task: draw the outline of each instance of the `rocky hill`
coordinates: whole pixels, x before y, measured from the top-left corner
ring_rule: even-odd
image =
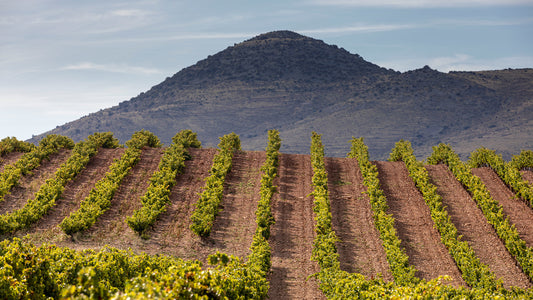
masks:
[[[148,91],[118,105],[91,114],[34,137],[31,141],[37,141],[45,135],[52,133],[67,135],[78,141],[97,131],[111,131],[122,141],[128,140],[133,132],[142,128],[152,131],[167,144],[175,133],[182,129],[193,129],[205,146],[216,146],[219,137],[230,132],[239,134],[247,150],[264,149],[263,137],[268,129],[278,129],[284,142],[282,150],[287,153],[309,153],[309,134],[313,130],[323,134],[327,154],[331,156],[344,156],[349,150],[348,142],[352,136],[364,136],[373,159],[385,159],[396,141],[402,139],[411,140],[421,159],[431,153],[431,147],[441,142],[450,143],[462,157],[481,146],[493,148],[506,157],[533,147],[533,69],[475,72],[461,72],[441,73],[428,67],[403,73],[379,67],[341,48],[289,31],[277,31],[264,34],[230,47],[176,73]]]

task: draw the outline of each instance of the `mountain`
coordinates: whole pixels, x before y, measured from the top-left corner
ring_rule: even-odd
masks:
[[[133,132],[143,128],[152,131],[167,145],[175,133],[182,129],[193,129],[205,146],[215,146],[220,136],[233,131],[240,135],[244,150],[264,149],[267,130],[275,128],[280,131],[283,142],[281,151],[288,153],[308,153],[311,130],[322,134],[327,156],[344,156],[349,150],[350,137],[364,136],[372,159],[386,159],[395,142],[404,139],[411,141],[420,159],[424,159],[439,142],[450,143],[463,158],[482,145],[496,150],[507,158],[523,149],[533,149],[533,69],[443,73],[427,67],[403,73],[377,66],[339,47],[289,31],[277,31],[263,34],[230,47],[180,71],[149,90],[116,106],[96,112],[32,138],[34,142],[51,133],[67,135],[78,141],[97,131],[111,131],[122,141],[128,140]]]

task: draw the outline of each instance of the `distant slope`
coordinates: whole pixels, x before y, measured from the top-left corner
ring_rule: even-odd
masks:
[[[248,151],[264,149],[262,138],[268,129],[278,128],[284,141],[282,151],[289,153],[307,153],[309,148],[308,136],[312,130],[323,133],[327,154],[333,156],[345,156],[349,149],[348,142],[352,136],[364,136],[373,159],[384,159],[395,142],[401,139],[409,139],[416,147],[418,156],[425,157],[438,142],[451,143],[459,154],[463,156],[482,145],[495,149],[506,157],[533,146],[533,69],[480,72],[465,72],[441,73],[428,67],[403,73],[382,68],[342,49],[290,31],[278,31],[264,34],[230,47],[182,70],[149,90],[117,106],[105,109],[68,123],[33,138],[34,143],[48,133],[65,134],[77,141],[97,131],[111,131],[123,142],[135,131],[143,128],[153,132],[168,144],[172,136],[181,129],[193,129],[207,147],[218,144],[218,137],[233,131],[239,134]]]

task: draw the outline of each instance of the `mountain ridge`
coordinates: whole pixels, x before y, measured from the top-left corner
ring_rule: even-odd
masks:
[[[352,136],[364,136],[373,159],[384,159],[396,141],[406,139],[416,145],[417,155],[423,157],[431,152],[431,147],[441,142],[451,143],[462,157],[481,146],[493,148],[507,157],[524,149],[533,148],[533,121],[530,117],[533,113],[533,69],[527,69],[478,72],[458,72],[442,73],[427,66],[403,73],[381,67],[343,49],[291,31],[275,31],[260,35],[229,47],[182,70],[145,92],[119,104],[57,127],[45,134],[54,133],[66,135],[77,141],[97,131],[112,131],[122,141],[128,140],[132,133],[143,128],[154,132],[165,143],[169,143],[172,136],[181,129],[193,129],[206,146],[218,144],[218,137],[233,131],[241,136],[243,147],[248,150],[258,150],[263,148],[262,135],[269,129],[278,128],[284,141],[283,151],[289,153],[309,153],[308,135],[312,131],[323,133],[327,155],[343,156],[349,151],[348,142]],[[35,137],[30,141],[37,142],[44,134]]]

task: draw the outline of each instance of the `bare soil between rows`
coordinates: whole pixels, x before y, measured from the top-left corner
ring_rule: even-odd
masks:
[[[26,204],[29,199],[34,197],[34,195],[40,188],[44,184],[46,180],[53,177],[57,169],[59,169],[60,165],[66,161],[70,155],[71,150],[64,149],[60,149],[57,153],[51,154],[48,159],[43,159],[40,165],[29,174],[22,176],[19,180],[18,184],[13,187],[8,194],[4,196],[4,200],[0,202],[0,214],[5,214],[21,208]]]
[[[353,273],[354,272],[362,274],[367,278],[374,278],[381,274],[385,281],[393,281],[380,236],[375,226],[369,197],[366,193],[366,188],[363,184],[363,178],[357,162],[354,158],[325,158],[325,165],[328,176],[328,187],[330,199],[332,218],[332,225],[335,232],[340,241],[336,244],[339,255],[340,266],[342,270]]]
[[[56,202],[56,203],[44,217],[28,229],[21,232],[21,234],[29,233],[37,239],[34,242],[58,243],[65,239],[64,234],[58,226],[62,221],[66,217],[79,208],[81,201],[88,196],[98,180],[102,179],[108,170],[114,159],[119,159],[124,152],[124,149],[105,149],[103,148],[98,150],[97,154],[91,158],[86,167],[71,181],[66,185],[62,195]]]
[[[524,200],[516,197],[516,196],[505,184],[491,168],[487,167],[478,168],[472,169],[472,173],[480,178],[487,188],[493,199],[499,202],[503,209],[504,214],[509,217],[510,222],[515,225],[521,239],[525,241],[528,247],[533,247],[533,211]]]
[[[532,186],[533,184],[533,171],[529,170],[521,170],[521,176],[522,176],[524,180],[528,181]]]
[[[0,173],[4,171],[5,166],[15,163],[17,160],[21,158],[24,153],[20,152],[12,152],[0,157]]]
[[[389,208],[388,212],[392,214],[395,220],[395,227],[401,240],[401,244],[409,258],[409,263],[417,269],[416,276],[428,280],[434,279],[442,275],[447,275],[451,277],[451,284],[455,286],[466,286],[461,274],[449,252],[440,240],[440,235],[433,225],[429,208],[410,177],[404,162],[383,162],[373,162],[378,168],[380,184],[385,194]]]
[[[517,265],[515,259],[510,255],[492,227],[487,221],[482,212],[477,206],[475,202],[470,195],[456,179],[446,165],[440,164],[426,166],[428,172],[433,184],[437,186],[437,192],[442,198],[445,206],[452,222],[457,228],[459,234],[463,236],[463,240],[468,242],[482,263],[487,264],[497,278],[502,278],[505,287],[515,286],[529,289],[531,285],[528,279]]]
[[[105,175],[114,159],[119,159],[125,149],[101,149],[84,170],[66,186],[63,196],[46,216],[28,229],[17,232],[14,236],[28,235],[30,240],[37,244],[45,242],[76,249],[99,248],[107,245],[140,253],[175,255],[184,259],[195,259],[205,262],[208,255],[218,251],[245,258],[248,254],[256,226],[255,217],[259,196],[261,173],[260,169],[265,159],[265,151],[239,151],[234,154],[233,166],[226,179],[221,209],[209,238],[200,238],[190,231],[190,217],[208,176],[217,149],[188,149],[191,155],[170,194],[171,203],[143,239],[132,231],[124,221],[141,205],[140,198],[146,191],[151,175],[156,171],[164,149],[145,148],[138,163],[123,180],[112,201],[111,208],[88,230],[72,237],[66,235],[57,227],[63,218],[78,208],[80,203],[99,180]],[[278,191],[272,200],[272,210],[275,220],[269,241],[272,251],[272,264],[269,295],[270,299],[324,299],[317,282],[311,275],[319,271],[317,263],[311,260],[315,231],[311,180],[313,175],[309,155],[280,154],[279,176],[275,181]],[[356,160],[345,158],[325,158],[331,205],[333,228],[340,240],[337,244],[341,269],[362,274],[369,279],[381,275],[387,281],[393,281],[384,250],[373,220],[370,204],[359,168]],[[378,167],[380,180],[392,213],[396,220],[395,225],[410,262],[418,269],[417,276],[427,280],[442,275],[450,275],[454,286],[465,285],[453,260],[442,243],[429,214],[429,210],[402,162],[374,162]],[[531,287],[531,283],[516,264],[467,192],[444,165],[427,166],[431,178],[441,195],[453,222],[480,259],[490,267],[497,277],[501,277],[505,286]],[[492,183],[482,178],[493,195],[503,205],[506,212],[530,247],[533,233],[533,210],[512,195],[490,169],[488,174]],[[10,204],[0,204],[0,212],[5,213],[22,206],[27,200],[68,158],[70,151],[63,149],[36,169],[33,175],[23,177],[20,186],[13,189]],[[19,158],[21,153],[4,156],[0,167]]]
[[[171,195],[172,203],[155,226],[150,238],[145,242],[145,250],[156,253],[162,252],[178,256],[187,259],[197,259],[205,262],[208,256],[218,251],[243,258],[248,255],[256,225],[255,214],[259,197],[261,174],[260,168],[264,162],[266,157],[265,152],[253,151],[239,151],[234,154],[232,167],[226,178],[221,206],[221,210],[215,219],[210,236],[203,238],[198,237],[189,229],[191,216],[200,194],[203,190],[205,183],[204,179],[208,177],[216,149],[190,149],[192,160],[188,161],[184,173],[178,176],[176,185],[173,189]]]
[[[314,229],[315,225],[313,207],[313,198],[309,195],[313,190],[311,183],[313,174],[309,155],[287,154],[280,154],[279,159],[278,177],[275,182],[278,186],[278,193],[272,199],[272,210],[276,222],[271,228],[271,235],[269,241],[272,251],[272,271],[269,279],[270,287],[268,295],[270,299],[326,299],[318,287],[316,279],[309,276],[320,271],[317,263],[311,260],[314,239],[316,235]]]

